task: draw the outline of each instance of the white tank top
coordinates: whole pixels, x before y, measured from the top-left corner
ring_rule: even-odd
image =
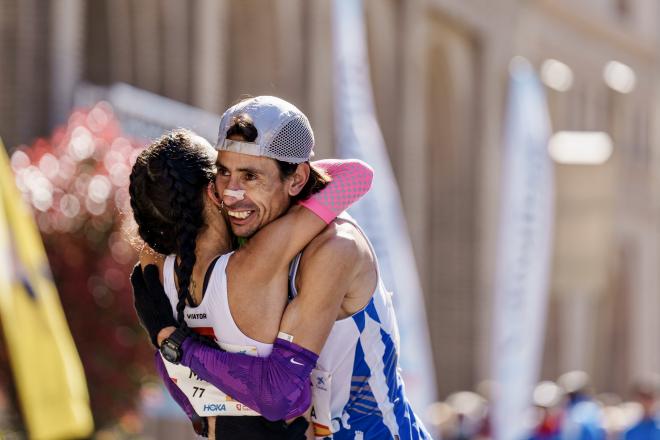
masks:
[[[228,303],[226,269],[227,263],[233,252],[220,256],[212,270],[201,304],[195,307],[188,306],[184,307],[184,318],[189,327],[196,333],[210,337],[223,349],[229,352],[242,353],[261,357],[268,356],[272,350],[272,345],[257,341],[242,333],[233,319]],[[169,375],[188,398],[198,415],[203,416],[259,415],[259,414],[231,398],[211,384],[199,378],[187,367],[170,363],[163,359]],[[172,306],[173,313],[176,319],[178,298],[174,274],[175,254],[165,258],[163,270],[164,289]]]

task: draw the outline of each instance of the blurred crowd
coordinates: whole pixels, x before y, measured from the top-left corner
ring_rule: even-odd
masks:
[[[522,422],[528,429],[528,440],[627,440],[660,439],[660,412],[657,405],[659,383],[656,377],[645,378],[633,385],[628,401],[613,393],[595,394],[590,385],[590,377],[584,371],[571,371],[560,376],[556,382],[546,381],[538,383],[533,392],[533,407]],[[462,391],[451,394],[445,401],[432,404],[429,416],[437,436],[446,440],[484,440],[493,438],[490,416],[490,401],[497,388],[493,383],[486,381],[477,386],[476,392]]]

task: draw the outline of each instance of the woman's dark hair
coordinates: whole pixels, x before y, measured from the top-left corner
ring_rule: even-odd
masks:
[[[180,325],[185,326],[183,314],[186,300],[192,305],[194,304],[189,288],[196,257],[195,253],[197,236],[204,225],[204,191],[215,176],[215,169],[212,147],[202,138],[187,130],[175,130],[156,140],[139,155],[132,169],[129,188],[131,204],[140,237],[156,252],[167,255],[172,254],[178,255],[180,262],[177,270],[179,299],[177,306],[177,318]]]
[[[313,194],[323,189],[331,180],[330,176],[322,170],[314,167],[310,165],[310,175],[306,183],[300,193],[290,199],[292,203],[307,199]],[[227,138],[238,137],[247,142],[254,142],[258,136],[258,132],[249,115],[242,114],[235,117],[232,121],[226,136]],[[280,177],[282,180],[290,176],[296,171],[299,164],[282,161],[274,159],[280,172]]]

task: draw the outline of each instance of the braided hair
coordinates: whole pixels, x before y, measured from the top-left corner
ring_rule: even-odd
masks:
[[[204,190],[215,176],[213,149],[205,140],[188,130],[175,130],[156,140],[139,155],[132,169],[129,188],[131,204],[139,235],[156,252],[167,255],[176,254],[181,259],[177,271],[179,289],[178,290],[177,319],[180,326],[186,327],[183,313],[187,300],[190,305],[194,304],[189,287],[196,258],[196,240],[204,224]]]

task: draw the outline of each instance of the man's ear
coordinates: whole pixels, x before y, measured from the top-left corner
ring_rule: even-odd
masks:
[[[307,182],[310,176],[310,165],[307,163],[300,163],[297,167],[293,174],[289,178],[291,182],[288,193],[291,197],[297,196],[302,190]]]
[[[209,198],[216,207],[219,208],[221,207],[221,201],[217,191],[217,189],[214,181],[210,181],[207,187],[207,194]]]

